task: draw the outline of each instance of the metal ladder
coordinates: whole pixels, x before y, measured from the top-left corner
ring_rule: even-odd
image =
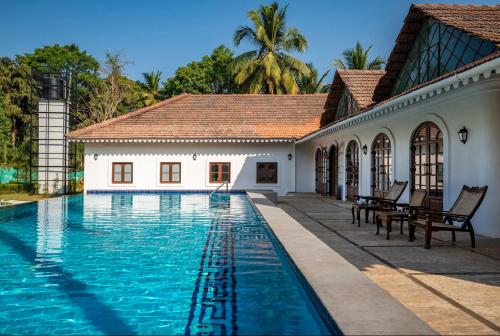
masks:
[[[209,194],[209,198],[215,193],[223,186],[226,185],[226,192],[228,192],[228,184],[229,182],[227,181],[225,181],[222,183],[214,190]]]

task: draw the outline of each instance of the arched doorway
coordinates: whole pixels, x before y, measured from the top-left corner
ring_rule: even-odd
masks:
[[[372,144],[372,149],[371,154],[372,158],[371,177],[372,185],[371,183],[372,194],[389,190],[390,189],[392,164],[391,143],[387,135],[383,133],[379,133],[375,138]]]
[[[416,129],[411,140],[411,191],[419,189],[423,189],[427,191],[427,195],[426,206],[433,210],[442,210],[443,204],[443,171],[443,136],[441,131],[433,122],[425,122]]]
[[[328,194],[333,197],[337,198],[338,192],[338,153],[337,146],[333,144],[330,148],[328,157],[329,159],[329,181],[328,185],[329,187]]]
[[[354,201],[354,195],[357,195],[359,191],[359,147],[355,140],[351,140],[348,144],[346,150],[346,179],[347,199],[353,201]]]
[[[327,193],[327,174],[328,154],[326,148],[318,148],[316,152],[315,161],[316,181],[316,185],[315,192],[324,195],[328,194]]]

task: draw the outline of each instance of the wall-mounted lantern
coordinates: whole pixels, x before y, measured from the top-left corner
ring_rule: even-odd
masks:
[[[290,152],[288,155],[288,160],[292,160],[293,156]]]
[[[197,159],[197,155],[195,152],[192,157],[194,161],[195,160]]]
[[[93,157],[94,157],[94,160],[97,160],[99,155],[96,153],[95,153]]]
[[[467,142],[468,138],[468,130],[464,125],[458,132],[458,136],[460,141],[464,144]]]
[[[366,155],[368,150],[368,148],[366,144],[362,147],[362,149],[364,154]]]

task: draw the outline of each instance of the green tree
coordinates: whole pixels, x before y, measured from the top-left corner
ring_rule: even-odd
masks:
[[[328,75],[329,71],[324,72],[319,78],[318,70],[314,67],[312,63],[306,63],[306,65],[310,71],[310,76],[305,76],[301,74],[297,74],[297,83],[299,87],[300,93],[308,94],[321,93],[327,93],[330,87],[330,84],[324,84],[323,82],[327,75]]]
[[[1,113],[10,119],[11,131],[11,143],[12,147],[16,147],[17,143],[23,141],[24,135],[22,132],[30,118],[28,105],[32,103],[30,98],[31,90],[30,86],[31,76],[31,72],[29,67],[14,61],[8,58],[0,58],[0,95],[2,98],[2,103],[0,107]]]
[[[307,47],[307,42],[305,38],[297,29],[286,26],[286,16],[287,6],[282,8],[275,2],[268,6],[264,5],[257,10],[252,10],[247,13],[248,18],[252,21],[254,27],[240,26],[234,34],[234,42],[236,46],[240,45],[241,41],[246,40],[257,47],[257,50],[248,51],[236,57],[232,65],[232,69],[235,76],[235,82],[241,86],[243,92],[252,93],[267,93],[271,94],[288,93],[299,93],[299,88],[293,73],[298,73],[304,76],[309,76],[311,70],[301,61],[286,53],[295,52],[304,52]]]
[[[6,113],[6,109],[4,101],[4,97],[0,94],[0,157],[2,165],[6,165],[9,160],[9,153],[11,148],[11,133],[12,127],[11,120]]]
[[[155,72],[143,73],[143,81],[140,85],[142,89],[143,93],[143,101],[145,106],[147,106],[156,103],[160,98],[160,91],[161,77],[162,73],[159,71]]]
[[[43,46],[45,47],[35,49],[33,53],[29,53],[22,55],[17,55],[16,58],[20,63],[25,64],[41,72],[64,73],[70,72],[73,73],[89,73],[96,74],[99,68],[99,62],[85,51],[81,51],[76,44],[64,45],[55,44],[51,46]]]
[[[129,111],[127,107],[121,106],[128,96],[131,94],[134,82],[123,75],[124,68],[127,63],[120,53],[113,54],[106,51],[106,59],[101,68],[101,78],[95,79],[89,82],[89,100],[84,102],[83,116],[81,126],[86,126],[95,123],[101,122]]]
[[[224,46],[220,46],[213,50],[212,54],[204,56],[201,61],[195,61],[190,63],[185,66],[180,67],[176,70],[175,75],[164,82],[164,86],[161,92],[164,97],[169,97],[183,93],[202,94],[229,93],[237,92],[238,88],[233,79],[229,66],[233,59],[233,55],[231,50]]]
[[[373,46],[370,46],[366,49],[364,49],[361,43],[357,42],[355,47],[351,49],[347,49],[342,52],[343,59],[334,59],[332,64],[338,69],[374,70],[381,70],[386,61],[382,57],[378,56],[373,59],[374,60],[369,61],[369,54]]]

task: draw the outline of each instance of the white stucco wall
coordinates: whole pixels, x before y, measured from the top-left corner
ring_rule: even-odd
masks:
[[[500,207],[497,202],[500,198],[500,75],[492,75],[490,78],[437,95],[405,107],[391,114],[356,125],[307,142],[296,145],[297,169],[297,192],[313,192],[315,187],[314,157],[316,149],[320,146],[328,148],[336,141],[339,145],[339,183],[344,185],[343,189],[345,195],[345,182],[344,178],[345,164],[345,148],[350,139],[355,139],[360,147],[360,194],[370,194],[371,162],[370,149],[373,140],[378,133],[385,132],[391,140],[393,162],[392,179],[410,180],[410,140],[413,132],[422,122],[432,121],[442,130],[444,138],[444,210],[449,209],[458,195],[463,185],[478,186],[488,185],[489,189],[485,198],[473,221],[477,233],[500,238]],[[457,133],[463,125],[469,129],[469,140],[465,145],[459,141]],[[361,147],[366,144],[369,149],[367,155],[362,154]],[[407,188],[402,200],[409,199],[409,188]]]
[[[271,189],[282,195],[295,190],[294,167],[294,157],[289,161],[288,155],[293,152],[293,145],[289,143],[219,143],[215,144],[201,143],[85,143],[85,169],[84,184],[85,190],[159,190],[178,189],[187,190],[213,189],[219,185],[209,183],[208,174],[210,162],[231,162],[231,177],[230,188],[239,190],[246,189]],[[278,162],[278,184],[256,184],[256,162]],[[133,184],[112,184],[112,162],[133,162]],[[181,162],[181,184],[160,184],[160,162]],[[95,154],[99,155],[97,160],[93,159]],[[192,160],[196,152],[197,158]]]

